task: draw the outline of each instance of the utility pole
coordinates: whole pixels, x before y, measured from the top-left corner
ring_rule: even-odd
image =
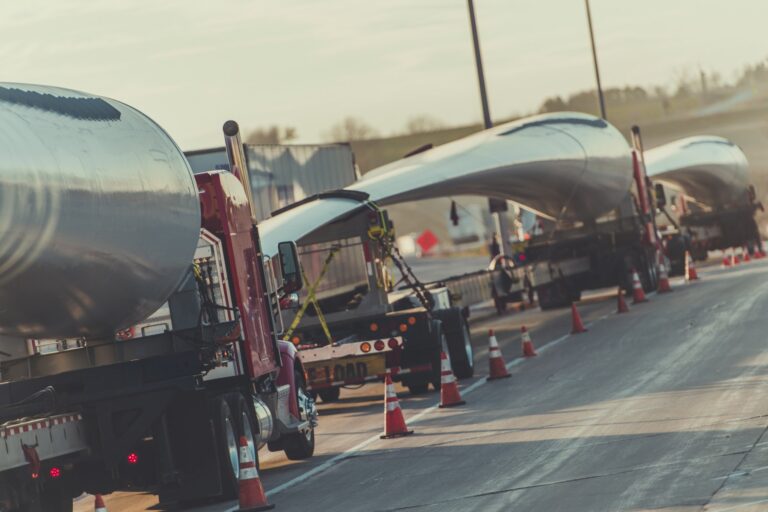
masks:
[[[589,0],[585,0],[585,4],[592,52],[595,74],[596,78],[600,112],[602,118],[607,119],[603,92],[602,88],[595,42],[591,12]]]
[[[468,0],[468,5],[470,24],[473,42],[474,53],[483,114],[484,128],[489,130],[493,125],[490,114],[480,46],[473,0]],[[503,200],[491,198],[488,200],[490,212],[493,214],[497,232],[500,240],[500,245],[501,253],[507,255],[511,254],[509,243],[509,225],[506,213],[508,209],[507,202]]]

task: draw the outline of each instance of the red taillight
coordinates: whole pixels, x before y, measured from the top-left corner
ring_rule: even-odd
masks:
[[[412,316],[408,318],[408,324],[412,326],[415,325],[416,321],[416,318]]]
[[[137,454],[135,453],[130,453],[127,457],[127,462],[132,465],[138,464],[139,458]]]
[[[57,467],[52,467],[49,471],[49,475],[52,479],[56,479],[60,477],[61,475],[61,470]]]
[[[377,351],[381,351],[384,350],[385,346],[385,344],[383,340],[378,340],[374,343],[374,347]]]
[[[370,328],[369,326],[371,332],[377,332],[379,327],[377,323],[374,322],[370,324]]]
[[[403,323],[399,325],[399,328],[400,332],[404,333],[408,330],[408,326],[404,323]]]
[[[364,353],[367,353],[371,351],[371,344],[367,342],[363,342],[360,346],[360,350]]]
[[[388,343],[389,347],[393,349],[398,347],[398,340],[395,338],[390,338],[388,341]]]

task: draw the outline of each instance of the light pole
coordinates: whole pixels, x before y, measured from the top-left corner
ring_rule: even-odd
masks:
[[[602,119],[607,119],[603,92],[602,88],[595,42],[590,5],[589,0],[585,0],[585,4],[592,52],[594,66],[597,85],[597,89],[600,111]]]
[[[489,130],[493,125],[490,114],[483,68],[480,46],[476,20],[473,0],[468,0],[469,17],[472,36],[475,60],[483,114],[484,128]],[[500,241],[500,249],[502,254],[511,254],[509,243],[509,231],[508,220],[506,216],[507,206],[507,201],[493,198],[488,198],[489,210],[493,214]]]

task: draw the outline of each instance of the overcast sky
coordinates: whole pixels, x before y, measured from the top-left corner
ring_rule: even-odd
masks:
[[[164,126],[185,150],[221,145],[220,128],[225,119],[235,118],[246,129],[275,123],[297,127],[302,142],[317,142],[330,126],[346,115],[360,116],[385,135],[402,129],[409,117],[424,113],[456,126],[481,120],[465,0],[4,0],[0,5],[0,80],[58,85],[112,97],[137,107]],[[682,71],[715,70],[730,78],[744,65],[768,57],[768,2],[761,0],[591,0],[604,85],[672,83]],[[594,87],[583,0],[475,0],[487,75],[492,116],[499,117],[534,111],[545,97]]]

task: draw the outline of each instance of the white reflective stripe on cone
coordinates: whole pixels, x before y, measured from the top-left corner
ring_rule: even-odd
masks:
[[[239,480],[247,480],[259,478],[258,472],[255,467],[251,467],[247,468],[241,468],[240,473]]]
[[[250,455],[250,451],[247,446],[242,446],[244,447],[240,447],[240,456],[241,464],[252,462]]]

